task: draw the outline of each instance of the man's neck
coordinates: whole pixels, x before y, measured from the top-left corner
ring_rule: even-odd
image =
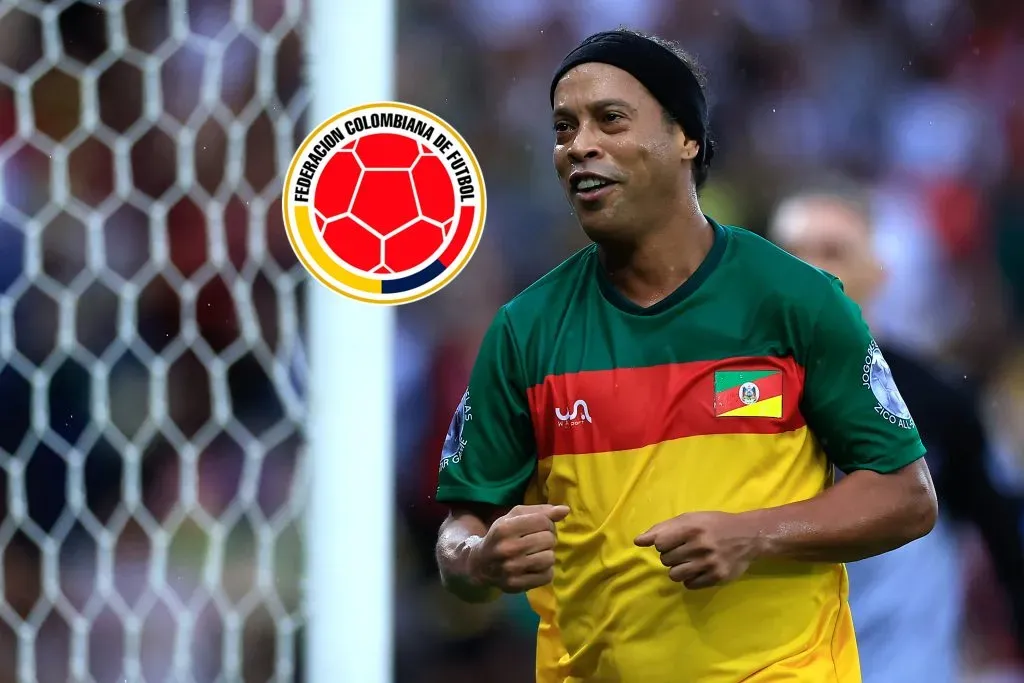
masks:
[[[599,250],[601,261],[610,280],[626,298],[643,307],[654,305],[668,296],[693,275],[708,254],[714,242],[714,232],[699,207],[694,204],[692,209],[675,215],[665,225],[653,227],[631,242],[601,244]]]

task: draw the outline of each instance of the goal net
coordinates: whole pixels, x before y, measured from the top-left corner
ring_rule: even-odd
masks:
[[[302,84],[302,0],[126,0],[82,1],[0,0],[0,550],[0,682],[131,681],[293,681],[299,674],[297,639],[304,612],[300,590],[303,408],[301,325],[305,273],[295,264],[280,219],[281,173],[304,133],[307,93]]]

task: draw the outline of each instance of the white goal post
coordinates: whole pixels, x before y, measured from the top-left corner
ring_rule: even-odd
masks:
[[[310,426],[311,483],[308,538],[309,634],[310,683],[390,683],[392,679],[394,514],[393,429],[394,308],[350,301],[313,282],[310,309]],[[313,0],[309,49],[309,72],[312,91],[311,112],[314,125],[352,106],[393,99],[395,37],[395,0]]]

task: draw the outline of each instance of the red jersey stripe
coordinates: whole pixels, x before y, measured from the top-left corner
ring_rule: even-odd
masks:
[[[758,357],[742,357],[719,360],[550,375],[527,391],[539,459],[559,455],[630,450],[689,436],[738,433],[769,434],[789,432],[806,425],[799,408],[805,371],[791,358]],[[714,375],[717,370],[777,370],[784,397],[782,417],[716,417]]]

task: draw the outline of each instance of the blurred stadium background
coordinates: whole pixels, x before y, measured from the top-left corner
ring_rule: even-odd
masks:
[[[280,218],[280,175],[299,141],[312,127],[303,61],[309,9],[302,0],[114,0],[99,2],[0,0],[0,546],[4,550],[0,610],[0,681],[292,681],[302,677],[303,590],[302,543],[352,543],[340,519],[337,538],[303,539],[303,328],[309,280],[292,256]],[[624,23],[682,41],[708,68],[719,155],[702,200],[706,213],[760,232],[779,193],[824,171],[844,171],[868,182],[877,193],[878,239],[893,274],[872,315],[888,338],[917,349],[978,387],[995,448],[990,465],[1008,491],[1024,490],[1024,4],[1005,0],[514,0],[401,0],[398,4],[397,97],[437,112],[462,132],[481,160],[489,189],[489,218],[482,246],[464,274],[439,295],[401,310],[394,363],[397,395],[396,680],[405,683],[515,683],[532,680],[533,619],[521,599],[480,608],[458,605],[439,592],[431,549],[443,511],[429,501],[442,441],[482,333],[497,307],[584,242],[551,170],[547,88],[551,71],[572,43],[591,32]],[[969,601],[962,636],[970,680],[1024,680],[1002,599],[976,538],[965,529],[963,543]],[[351,65],[339,65],[337,86],[343,88]]]

